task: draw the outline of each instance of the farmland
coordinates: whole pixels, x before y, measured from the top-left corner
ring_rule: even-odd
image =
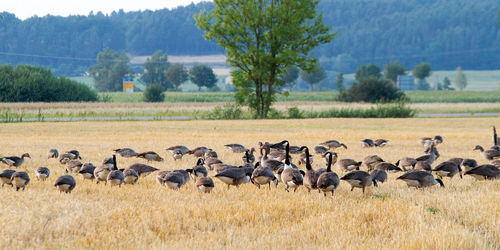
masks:
[[[0,188],[0,194],[3,199],[0,208],[1,248],[155,248],[276,248],[295,249],[301,246],[312,248],[423,248],[498,249],[500,245],[499,211],[500,181],[479,182],[468,176],[444,179],[445,189],[436,186],[421,190],[409,189],[403,182],[394,180],[400,174],[390,174],[388,181],[364,194],[358,189],[352,192],[346,183],[342,182],[334,197],[326,198],[316,192],[309,193],[302,187],[295,193],[286,193],[282,184],[272,190],[258,189],[251,184],[227,190],[226,186],[214,179],[216,187],[211,194],[198,194],[192,181],[178,191],[170,190],[156,183],[153,176],[144,177],[134,186],[111,187],[86,181],[75,175],[78,184],[72,194],[61,194],[52,185],[57,176],[64,174],[64,167],[53,159],[45,159],[48,149],[57,147],[60,151],[79,149],[85,162],[99,163],[111,155],[114,148],[131,147],[139,151],[153,150],[165,157],[166,161],[152,165],[163,170],[191,168],[197,159],[187,155],[180,161],[174,162],[164,149],[169,146],[181,144],[190,148],[203,145],[211,147],[218,152],[221,159],[229,164],[240,164],[241,154],[234,154],[223,148],[225,143],[240,143],[250,147],[261,141],[276,142],[286,138],[294,145],[305,145],[312,147],[327,139],[337,139],[347,144],[349,150],[338,150],[340,158],[362,159],[366,155],[377,154],[391,163],[403,156],[415,157],[424,154],[417,138],[439,134],[444,137],[444,143],[439,146],[440,162],[453,157],[469,157],[485,163],[472,149],[477,143],[486,146],[491,144],[490,126],[500,122],[500,118],[455,119],[323,119],[301,120],[217,121],[85,122],[59,123],[21,123],[1,124],[0,135],[2,139],[1,155],[19,155],[28,151],[32,157],[20,168],[28,171],[33,180],[24,192],[16,192],[8,187]],[[384,138],[391,141],[386,148],[363,149],[358,141],[364,138]],[[52,172],[48,182],[34,180],[34,169],[39,166],[48,166]],[[118,157],[118,168],[125,167],[142,159],[126,159]],[[315,155],[314,168],[324,167],[322,159]],[[340,175],[344,175],[338,169],[334,169]]]

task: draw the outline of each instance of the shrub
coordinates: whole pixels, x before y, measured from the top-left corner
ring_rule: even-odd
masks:
[[[163,92],[163,88],[160,84],[156,83],[152,84],[150,84],[145,90],[143,96],[145,102],[163,102],[165,98],[165,94]]]
[[[341,92],[338,98],[339,101],[350,102],[369,102],[373,103],[380,102],[391,102],[399,100],[405,100],[405,94],[397,89],[389,80],[384,79],[380,79],[372,77],[364,78],[359,80],[359,83],[353,83],[350,88],[346,91]]]
[[[235,104],[228,103],[223,106],[219,106],[215,107],[213,111],[208,114],[206,118],[208,119],[219,120],[232,120],[241,119],[242,117],[242,112],[239,106]]]
[[[292,107],[288,109],[288,118],[291,119],[299,119],[304,118],[304,115],[302,111],[301,111],[296,107]]]

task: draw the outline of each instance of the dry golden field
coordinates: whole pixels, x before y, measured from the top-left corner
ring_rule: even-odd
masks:
[[[500,249],[500,181],[479,182],[468,176],[444,180],[446,187],[433,186],[424,190],[409,189],[404,182],[394,180],[401,174],[390,174],[389,180],[363,195],[359,189],[350,192],[350,186],[343,181],[332,199],[316,192],[309,193],[302,187],[295,193],[287,193],[282,184],[271,190],[257,189],[252,183],[228,190],[217,179],[212,194],[199,194],[191,181],[177,191],[161,187],[155,180],[155,174],[143,178],[134,186],[111,187],[82,180],[80,176],[75,176],[78,184],[72,194],[59,193],[53,186],[55,179],[64,172],[64,167],[54,159],[46,160],[46,153],[51,147],[62,151],[77,149],[81,152],[84,162],[100,163],[105,157],[111,156],[114,148],[131,147],[138,151],[152,150],[160,153],[167,161],[151,165],[161,169],[191,168],[197,159],[187,155],[179,162],[174,162],[164,149],[170,146],[181,144],[191,147],[206,145],[216,150],[223,161],[232,164],[239,164],[241,155],[222,148],[225,143],[238,143],[254,147],[258,141],[276,142],[286,138],[294,145],[306,145],[312,147],[328,139],[337,139],[347,144],[349,148],[337,150],[340,158],[353,158],[359,160],[370,154],[378,154],[387,161],[394,162],[402,156],[416,157],[423,154],[423,148],[417,142],[420,137],[442,135],[445,142],[438,147],[441,157],[438,162],[454,157],[473,157],[481,163],[486,163],[472,148],[477,144],[491,146],[490,125],[500,125],[500,118],[448,119],[326,119],[304,120],[99,122],[37,123],[0,124],[0,155],[19,155],[28,151],[32,157],[20,169],[27,169],[32,179],[26,190],[17,192],[9,187],[0,188],[0,248],[63,248],[150,249],[167,248],[296,249],[300,248],[409,249]],[[358,141],[364,138],[386,138],[391,143],[385,148],[363,149]],[[51,175],[46,183],[34,179],[34,168],[45,165],[51,169]],[[118,158],[119,168],[144,160]],[[314,168],[324,167],[322,159],[315,155]]]

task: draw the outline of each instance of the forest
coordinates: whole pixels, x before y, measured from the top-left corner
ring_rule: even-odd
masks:
[[[325,23],[332,26],[332,30],[338,32],[333,42],[316,48],[315,55],[321,62],[325,69],[340,72],[352,73],[361,64],[374,63],[381,66],[391,61],[398,61],[408,69],[424,61],[432,65],[433,70],[453,70],[459,66],[468,70],[500,69],[500,30],[498,26],[498,0],[475,1],[461,0],[450,1],[444,0],[410,0],[406,1],[394,0],[322,0],[317,10],[322,11]],[[99,12],[81,16],[60,17],[56,16],[33,17],[25,20],[18,19],[15,15],[5,12],[0,14],[0,64],[33,64],[51,68],[56,75],[78,76],[84,73],[91,65],[95,64],[97,54],[105,48],[126,52],[129,56],[150,55],[159,49],[170,55],[204,55],[225,53],[212,41],[205,41],[192,16],[204,9],[210,10],[214,6],[209,1],[168,10],[125,12],[121,10],[105,15]]]

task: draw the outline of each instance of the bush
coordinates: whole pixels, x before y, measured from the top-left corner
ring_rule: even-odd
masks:
[[[301,111],[296,107],[292,107],[288,109],[288,118],[291,119],[299,119],[304,118],[304,115],[302,111]]]
[[[206,118],[208,119],[219,120],[232,120],[241,119],[242,117],[242,112],[239,106],[235,104],[232,104],[228,103],[223,106],[219,106],[215,107],[213,111],[208,114]]]
[[[380,79],[372,77],[359,79],[359,83],[353,83],[350,88],[346,91],[341,92],[338,98],[339,101],[350,102],[369,102],[373,103],[380,102],[391,102],[401,100],[406,100],[405,94],[397,89],[389,80],[384,79]]]
[[[165,94],[163,92],[163,87],[159,84],[157,83],[153,83],[155,84],[150,84],[145,90],[143,96],[144,101],[147,102],[163,102],[165,98]]]
[[[55,77],[50,70],[45,68],[26,65],[19,65],[14,68],[9,65],[4,65],[0,67],[0,102],[60,102],[83,101],[98,101],[97,93],[85,85],[64,77]]]

